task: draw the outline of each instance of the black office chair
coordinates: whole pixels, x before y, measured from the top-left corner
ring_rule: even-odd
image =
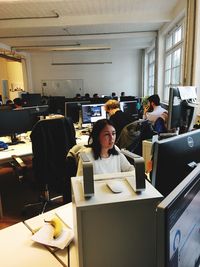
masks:
[[[26,205],[24,211],[28,208],[37,206],[40,207],[40,213],[44,212],[47,206],[54,203],[62,198],[61,204],[70,202],[71,198],[71,190],[69,169],[70,169],[69,162],[66,158],[68,151],[72,147],[76,144],[75,134],[75,130],[71,119],[62,117],[63,118],[57,118],[42,120],[38,121],[34,126],[30,135],[32,143],[33,157],[33,161],[32,161],[35,180],[40,192],[40,200],[39,202]],[[56,197],[52,198],[51,199],[50,195],[55,195],[56,192]],[[61,195],[57,196],[57,193]]]

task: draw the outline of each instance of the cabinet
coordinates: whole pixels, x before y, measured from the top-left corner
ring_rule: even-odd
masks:
[[[112,193],[107,186],[102,174],[102,180],[94,182],[95,193],[93,197],[89,199],[84,199],[83,190],[82,177],[72,178],[72,200],[75,237],[75,241],[78,251],[79,267],[122,267],[120,266],[131,267],[135,266],[140,267],[156,267],[156,207],[162,196],[147,180],[146,183],[146,190],[140,194],[136,194],[124,177],[116,178],[121,184],[122,193],[116,194]],[[107,179],[114,178],[111,174]]]
[[[152,141],[147,140],[143,140],[142,145],[142,157],[144,158],[145,166],[145,170],[147,170],[147,163],[151,160],[152,150]]]

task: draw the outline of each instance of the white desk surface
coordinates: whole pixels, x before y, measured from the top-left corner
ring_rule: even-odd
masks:
[[[42,266],[47,267],[60,267],[63,265],[42,245],[31,241],[31,232],[22,222],[0,230],[0,252],[1,266],[6,267],[37,267]]]
[[[17,155],[22,157],[23,156],[32,155],[32,144],[29,138],[25,139],[23,135],[23,139],[26,141],[24,142],[26,143],[20,143],[16,145],[10,145],[8,148],[8,149],[0,151],[0,164],[5,163],[11,160],[12,159],[12,155]],[[85,145],[89,142],[88,141],[89,136],[81,133],[81,130],[76,130],[76,140],[77,144],[81,145]],[[2,137],[4,138],[0,138],[0,140],[6,142],[11,141],[6,137]]]
[[[32,229],[39,227],[44,224],[44,219],[46,219],[50,218],[55,215],[57,211],[61,211],[61,212],[64,216],[64,218],[66,213],[66,219],[69,218],[71,222],[73,216],[72,211],[72,204],[70,203],[60,207],[47,212],[34,217],[25,221],[26,224]],[[77,256],[76,248],[73,241],[72,241],[70,245],[70,267],[78,267],[78,263]],[[58,251],[54,252],[59,259],[65,264],[67,265],[68,263],[68,249],[66,248],[62,250],[56,250]],[[62,222],[65,223],[65,220]]]
[[[30,141],[26,141],[26,143],[21,143],[16,145],[12,145],[8,147],[8,149],[0,151],[0,163],[4,163],[9,161],[10,160],[11,160],[12,155],[16,155],[23,156],[32,155],[32,143]]]

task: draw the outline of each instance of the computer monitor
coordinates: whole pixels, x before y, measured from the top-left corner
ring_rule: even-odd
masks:
[[[153,157],[151,177],[152,183],[155,187],[163,196],[167,196],[192,170],[193,166],[193,162],[200,163],[200,129],[192,131],[188,132],[172,137],[158,141],[153,143]]]
[[[41,115],[44,118],[49,115],[49,106],[47,105],[41,105],[43,106],[38,106],[24,107],[22,108],[28,110],[30,115],[31,123],[33,125],[39,120],[40,120]]]
[[[134,101],[126,101],[120,102],[120,109],[124,112],[137,119],[138,117],[138,101],[136,100],[132,100]]]
[[[11,143],[9,144],[14,144],[18,143],[18,141],[16,135],[19,134],[24,133],[32,129],[32,122],[30,116],[30,112],[26,109],[18,109],[14,110],[4,110],[0,111],[0,126],[1,124],[0,131],[0,136],[10,136],[11,138]]]
[[[81,105],[84,104],[88,104],[91,102],[89,101],[74,101],[70,102],[65,102],[65,117],[71,117],[73,122],[74,123],[75,123],[79,122],[81,109]]]
[[[170,88],[169,93],[168,111],[168,117],[167,126],[167,130],[169,131],[173,129],[176,129],[181,127],[182,106],[182,101],[180,97],[180,94],[178,88]]]
[[[104,104],[83,104],[82,107],[82,124],[88,124],[93,123],[100,119],[106,119],[107,117],[106,112],[104,106]]]
[[[137,97],[135,96],[120,96],[120,102],[123,101],[132,101],[137,99]]]
[[[65,97],[63,96],[53,96],[49,97],[49,110],[50,114],[58,114],[65,115]]]
[[[196,267],[200,267],[200,195],[200,165],[198,165],[158,206],[156,214],[157,226],[156,242],[157,250],[157,267],[190,267],[188,266]]]
[[[111,100],[111,97],[99,97],[97,98],[90,98],[90,103],[95,104],[102,104],[106,103],[110,98]]]
[[[25,94],[21,94],[21,97],[23,102],[23,106],[40,106],[42,103],[42,98],[40,93],[27,93]]]

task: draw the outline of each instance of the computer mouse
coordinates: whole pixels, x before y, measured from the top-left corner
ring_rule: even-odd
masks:
[[[115,181],[114,180],[110,181],[107,181],[106,184],[110,190],[114,193],[121,193],[123,191],[121,183],[119,181]]]

